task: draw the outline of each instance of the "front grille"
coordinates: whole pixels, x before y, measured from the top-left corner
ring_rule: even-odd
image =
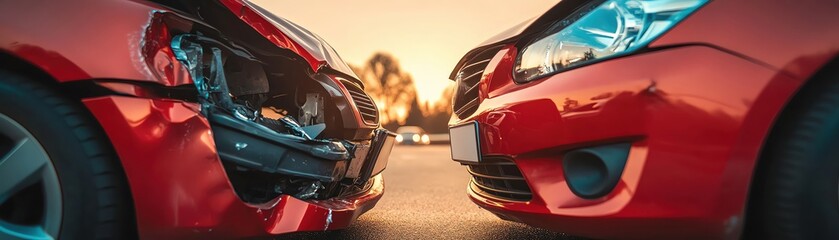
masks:
[[[455,79],[456,83],[456,91],[453,97],[453,112],[461,119],[465,118],[474,113],[478,108],[480,102],[478,91],[480,80],[486,67],[494,56],[500,49],[500,46],[487,49],[478,54],[463,65],[458,72]]]
[[[509,159],[501,157],[484,157],[481,163],[467,163],[467,169],[473,178],[470,185],[473,191],[486,197],[515,201],[529,201],[532,197],[532,193],[522,174],[516,165]]]
[[[378,111],[373,101],[360,87],[353,83],[343,82],[344,85],[348,91],[360,114],[365,123],[372,124],[378,124]]]

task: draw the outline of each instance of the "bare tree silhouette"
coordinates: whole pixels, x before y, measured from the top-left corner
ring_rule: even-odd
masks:
[[[452,82],[441,95],[440,99],[431,104],[424,102],[420,103],[417,97],[415,84],[411,75],[402,70],[396,58],[389,54],[380,52],[375,54],[362,66],[350,66],[357,74],[365,85],[365,90],[376,102],[380,111],[380,118],[382,125],[386,128],[393,130],[402,125],[410,125],[421,126],[429,132],[436,133],[447,132],[447,123],[452,113],[451,103],[454,90]]]
[[[442,93],[441,98],[432,106],[425,112],[434,113],[443,113],[449,115],[452,113],[452,99],[454,92],[454,82],[450,82],[450,83]]]
[[[355,67],[354,69],[361,79],[365,84],[365,89],[377,103],[380,109],[381,120],[382,124],[396,123],[400,125],[404,124],[412,104],[416,97],[416,91],[412,77],[408,74],[402,71],[397,60],[389,54],[380,52],[374,54],[361,68]]]

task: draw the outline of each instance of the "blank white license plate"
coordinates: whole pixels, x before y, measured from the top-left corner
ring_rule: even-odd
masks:
[[[478,130],[478,122],[471,122],[453,127],[449,129],[450,133],[451,151],[452,158],[454,161],[467,162],[480,162],[480,146]]]

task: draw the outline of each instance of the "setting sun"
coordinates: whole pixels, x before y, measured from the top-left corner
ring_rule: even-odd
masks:
[[[467,51],[504,29],[539,15],[557,3],[553,0],[534,0],[518,2],[514,4],[502,0],[484,1],[389,1],[372,0],[350,1],[322,1],[254,0],[253,2],[316,33],[329,42],[349,64],[360,66],[376,52],[385,52],[393,55],[405,71],[413,76],[420,104],[427,102],[431,105],[440,98],[444,89],[452,85],[448,77],[454,66]]]

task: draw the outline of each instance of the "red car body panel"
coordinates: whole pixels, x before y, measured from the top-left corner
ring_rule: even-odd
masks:
[[[774,121],[786,104],[811,75],[836,56],[839,43],[837,32],[823,33],[827,25],[839,21],[835,13],[837,5],[814,1],[788,3],[762,2],[755,11],[755,3],[736,1],[713,1],[652,44],[653,51],[613,59],[567,71],[525,84],[514,83],[512,73],[518,51],[513,43],[506,44],[489,63],[482,76],[479,95],[482,101],[476,113],[463,119],[452,116],[450,127],[477,120],[480,130],[481,154],[511,157],[519,168],[533,193],[532,201],[518,202],[489,198],[468,189],[470,200],[503,218],[572,234],[605,239],[703,239],[738,239],[742,230],[751,179],[765,139],[771,131]],[[575,148],[620,142],[632,142],[629,157],[617,186],[606,196],[595,199],[583,199],[570,190],[563,174],[562,153]],[[720,16],[735,16],[743,22]],[[812,21],[822,23],[805,26]]]
[[[13,34],[0,35],[0,49],[40,68],[59,82],[65,82],[90,79],[118,79],[157,82],[166,86],[175,86],[190,83],[168,81],[164,78],[157,78],[145,62],[147,56],[142,53],[141,48],[155,12],[171,12],[164,7],[151,3],[140,1],[117,1],[86,0],[79,2],[59,2],[46,4],[36,1],[19,1],[12,7],[0,9],[0,31]],[[235,0],[221,0],[222,3],[249,25],[278,47],[288,49],[304,58],[313,70],[317,71],[328,62],[324,53],[313,54],[285,34],[280,29],[243,2]],[[326,48],[332,48],[320,43],[306,42]],[[45,26],[56,26],[47,31],[41,30]],[[110,59],[109,64],[102,64],[101,59]],[[332,66],[341,70],[346,66]],[[76,7],[83,4],[84,8]]]
[[[836,14],[839,9],[839,5],[834,1],[804,0],[800,1],[776,1],[757,4],[752,1],[714,1],[683,21],[675,28],[650,45],[653,47],[684,44],[704,43],[732,51],[754,60],[782,70],[801,79],[807,79],[825,63],[833,58],[839,50],[839,32],[835,31],[834,23],[838,22],[839,18]],[[726,16],[736,16],[736,21],[731,18]]]
[[[209,123],[200,113],[198,104],[173,100],[110,96],[82,100],[105,129],[121,160],[134,198],[138,228],[141,237],[150,239],[209,238],[234,238],[265,236],[300,231],[320,231],[347,227],[361,213],[369,210],[383,194],[383,182],[380,176],[375,178],[374,186],[364,194],[345,199],[303,201],[284,195],[268,204],[253,205],[242,202],[236,195],[225,173],[217,153]]]
[[[342,61],[334,61],[340,58],[333,48],[330,46],[318,36],[299,26],[287,20],[277,17],[274,19],[270,16],[263,15],[267,11],[257,6],[244,0],[221,0],[219,1],[241,20],[260,34],[278,47],[287,49],[303,57],[314,71],[320,71],[322,67],[326,66],[351,76],[356,77],[354,72],[347,64]]]
[[[302,56],[309,64],[312,69],[317,70],[321,65],[326,64],[325,59],[320,59],[305,50],[299,43],[295,42],[279,29],[274,26],[269,20],[261,16],[244,2],[240,0],[222,0],[221,2],[232,12],[238,15],[238,17],[252,27],[267,39],[279,47],[288,49]]]
[[[200,113],[198,104],[176,100],[159,98],[137,83],[157,83],[166,87],[193,84],[190,78],[168,72],[157,73],[151,66],[148,41],[156,37],[169,40],[155,25],[155,14],[167,12],[177,14],[157,4],[140,1],[118,1],[86,0],[69,2],[18,1],[11,7],[0,8],[0,46],[0,52],[36,67],[59,83],[94,80],[98,85],[125,96],[107,96],[82,99],[84,104],[98,121],[109,138],[120,159],[131,189],[140,237],[145,239],[220,238],[224,239],[268,236],[299,231],[319,231],[345,228],[361,214],[372,208],[383,195],[384,184],[381,175],[373,177],[370,189],[355,195],[324,200],[300,200],[284,194],[267,204],[257,205],[245,203],[235,193],[220,161],[207,119]],[[309,60],[316,71],[321,65],[315,66],[313,55],[286,37],[285,46]],[[271,32],[275,38],[283,34],[269,24],[257,29]],[[168,56],[177,71],[181,66],[169,51]],[[260,21],[252,16],[245,19],[250,23]],[[228,4],[238,1],[221,1]],[[122,80],[117,82],[100,80]]]
[[[144,62],[140,47],[153,13],[165,10],[153,4],[129,1],[109,1],[88,0],[80,2],[57,2],[46,4],[36,1],[17,1],[14,6],[0,9],[0,31],[14,34],[3,34],[0,38],[0,49],[36,66],[59,82],[66,82],[96,78],[159,82]],[[171,86],[175,83],[158,82],[167,86]],[[108,59],[108,63],[104,65],[102,59]],[[43,28],[50,25],[48,32]]]

